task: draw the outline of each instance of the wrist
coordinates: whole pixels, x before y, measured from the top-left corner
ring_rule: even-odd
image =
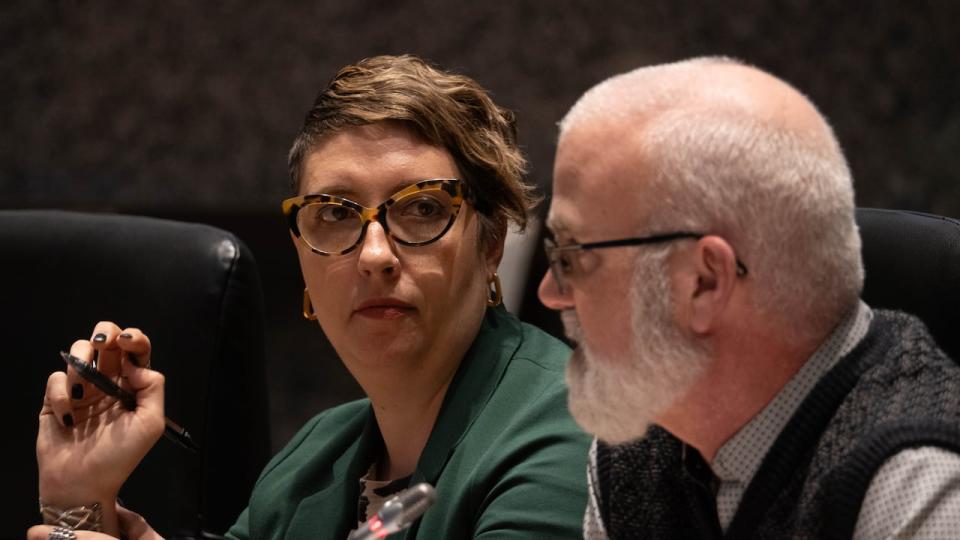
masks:
[[[55,506],[40,499],[39,504],[39,510],[44,524],[67,528],[73,530],[87,530],[99,532],[103,530],[103,508],[100,502],[94,502],[78,506],[64,507]]]
[[[87,484],[88,479],[84,478],[73,481],[66,479],[41,479],[38,488],[39,498],[43,503],[59,507],[76,507],[96,502],[101,504],[104,509],[112,508],[116,501],[119,490],[115,490]]]

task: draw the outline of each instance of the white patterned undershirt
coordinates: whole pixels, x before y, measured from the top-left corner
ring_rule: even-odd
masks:
[[[358,502],[358,527],[364,524],[368,519],[379,511],[385,502],[394,495],[408,486],[410,480],[409,476],[394,480],[375,480],[377,463],[374,463],[363,477],[359,479],[360,485],[360,496]]]

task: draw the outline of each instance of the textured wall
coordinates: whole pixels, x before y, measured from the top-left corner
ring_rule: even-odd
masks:
[[[953,2],[746,1],[742,2],[525,0],[460,3],[440,1],[289,1],[282,8],[266,2],[5,2],[0,5],[0,119],[0,206],[51,205],[114,207],[274,208],[285,187],[284,152],[314,94],[341,65],[372,54],[412,52],[473,75],[492,90],[500,102],[519,111],[524,142],[540,182],[549,178],[555,121],[584,89],[610,74],[642,64],[713,52],[738,56],[781,75],[807,92],[833,121],[856,173],[860,205],[906,207],[960,216],[960,197],[952,179],[960,136],[959,34],[950,28],[960,17],[960,4]]]
[[[286,193],[285,152],[316,92],[341,65],[375,54],[411,52],[474,76],[494,92],[497,101],[519,112],[522,141],[531,159],[533,179],[548,183],[554,148],[554,124],[583,90],[609,75],[642,65],[708,53],[737,56],[786,78],[812,97],[834,124],[856,176],[860,205],[903,208],[960,216],[960,190],[955,179],[960,149],[960,35],[953,27],[960,18],[960,3],[944,1],[705,1],[493,0],[482,2],[345,0],[341,1],[219,2],[171,0],[126,2],[0,2],[0,207],[49,206],[128,211],[207,221],[237,232],[252,246],[263,271],[270,333],[267,337],[275,445],[282,443],[314,411],[357,393],[315,327],[297,319],[302,283],[278,213],[278,202]]]

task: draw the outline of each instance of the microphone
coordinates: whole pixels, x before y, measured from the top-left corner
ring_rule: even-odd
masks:
[[[418,518],[434,503],[436,498],[434,488],[426,483],[420,483],[398,493],[386,501],[377,513],[371,517],[359,528],[351,533],[346,540],[368,540],[383,539],[389,535],[407,528],[414,521]]]

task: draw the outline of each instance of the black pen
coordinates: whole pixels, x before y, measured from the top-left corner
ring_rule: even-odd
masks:
[[[61,351],[60,353],[65,362],[72,366],[78,374],[109,396],[117,398],[126,409],[132,411],[136,409],[136,399],[134,394],[120,387],[112,380],[87,363],[72,355]],[[193,452],[197,452],[200,449],[186,430],[165,416],[165,423],[164,436],[183,447]]]

